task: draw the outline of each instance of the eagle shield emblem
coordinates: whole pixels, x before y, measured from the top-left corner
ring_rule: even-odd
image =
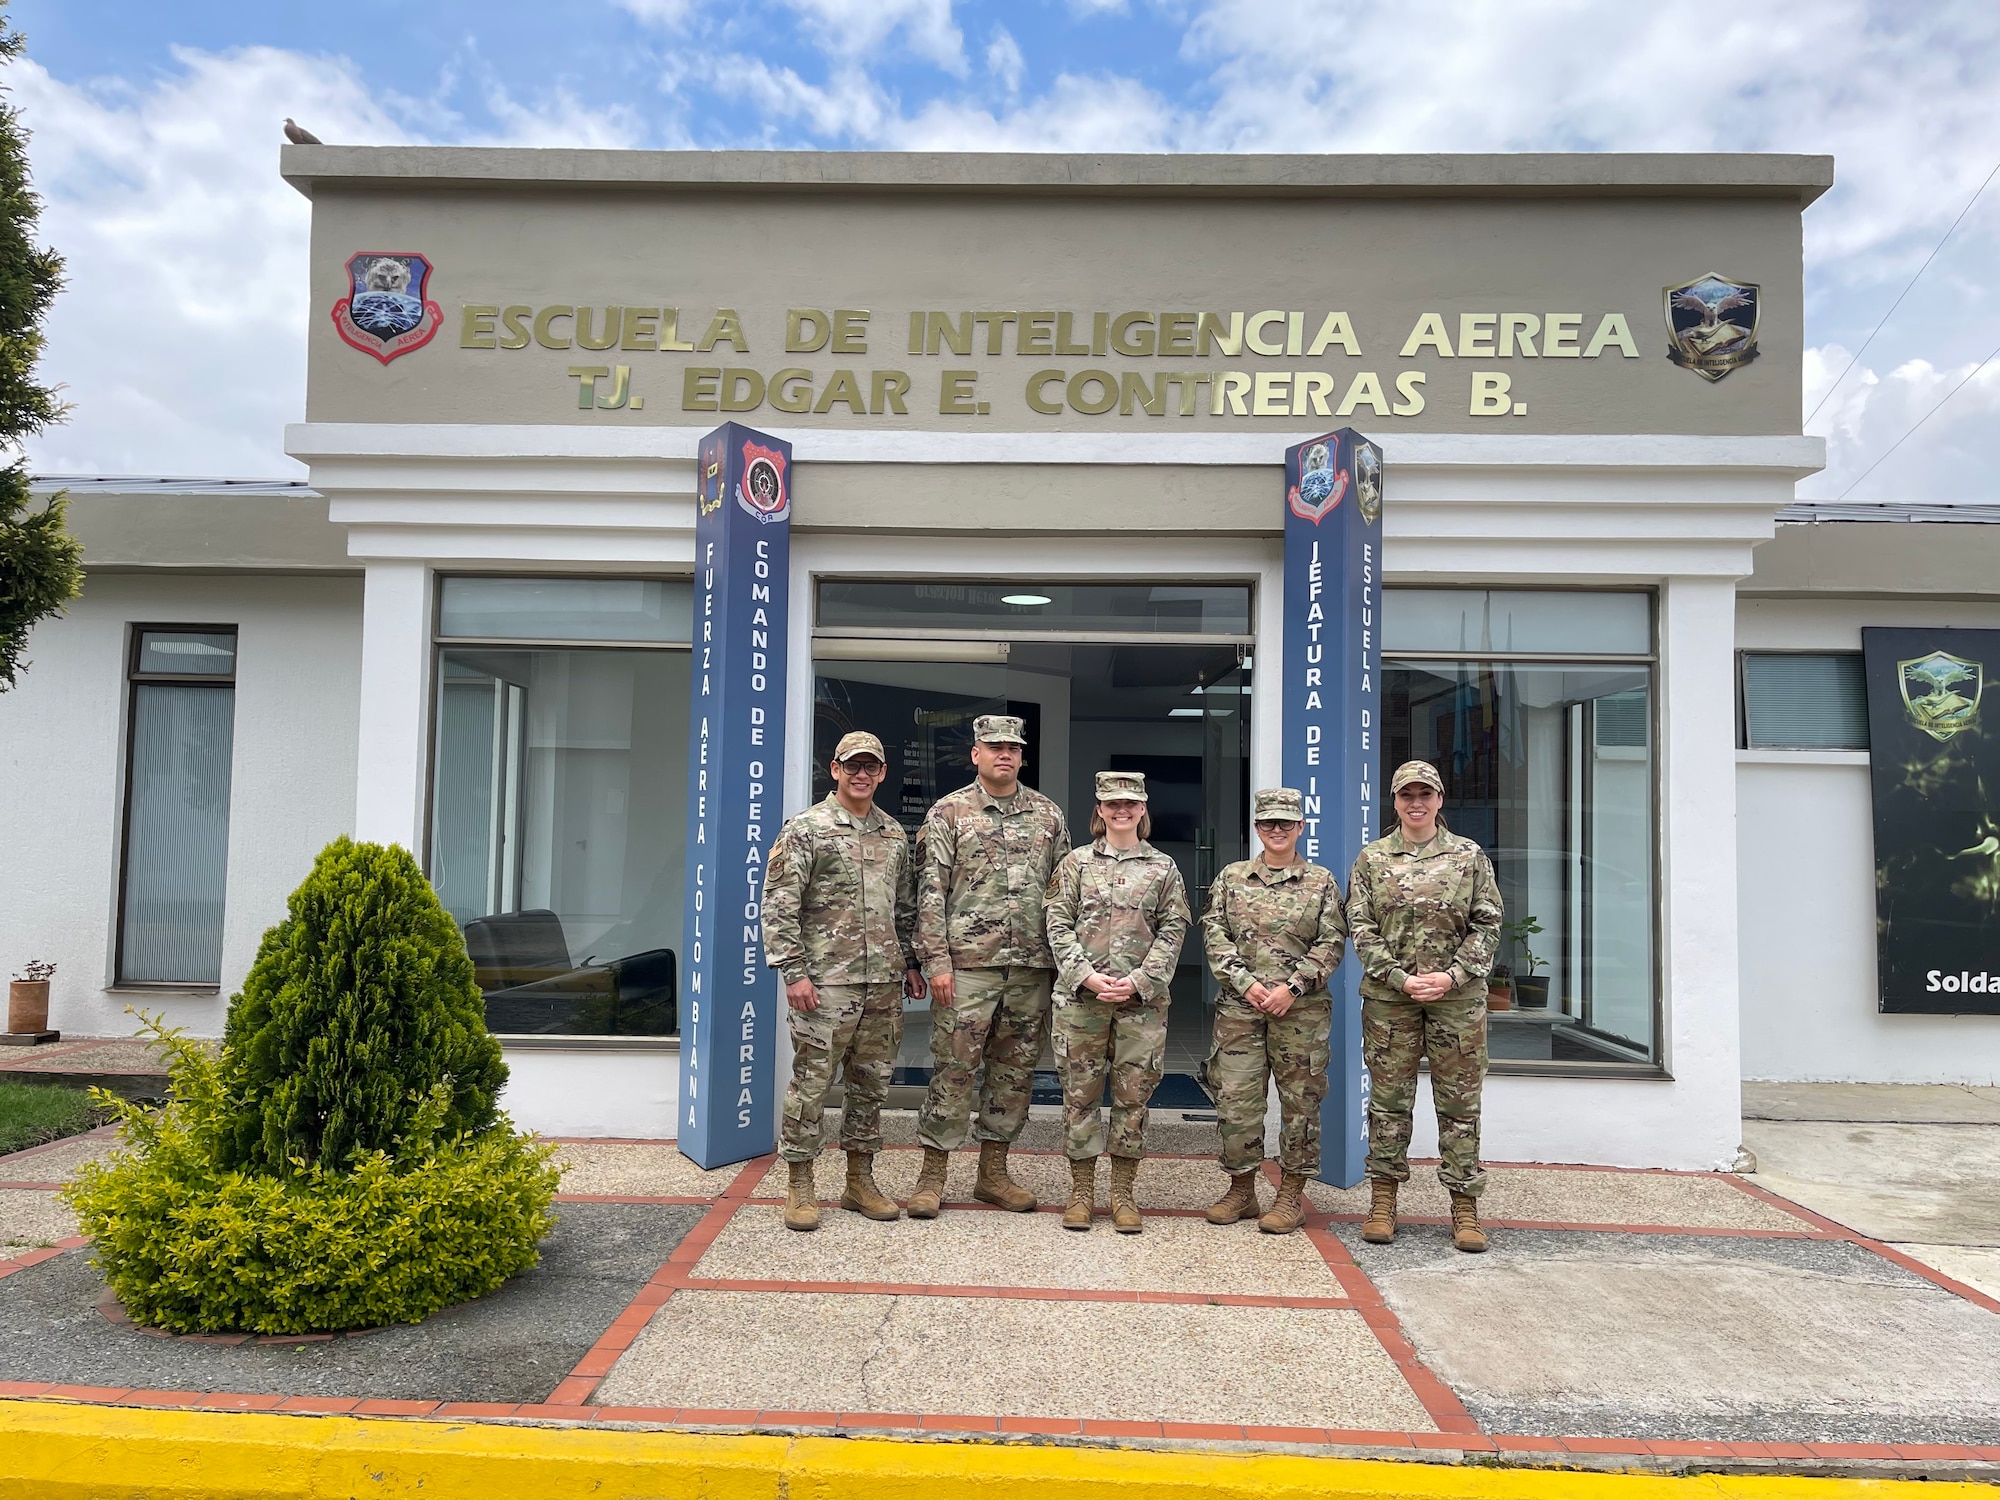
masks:
[[[1695,280],[1664,289],[1665,314],[1669,335],[1668,359],[1714,383],[1757,357],[1756,344],[1761,313],[1760,286],[1707,273]]]
[[[1977,726],[1983,686],[1982,664],[1935,650],[1926,656],[1898,662],[1897,681],[1910,724],[1941,743],[1963,731]]]
[[[347,260],[348,294],[337,301],[331,313],[336,330],[343,341],[385,364],[432,341],[443,319],[440,307],[426,298],[428,279],[434,268],[424,255],[405,252],[359,252]]]
[[[1288,491],[1288,505],[1292,512],[1316,525],[1342,502],[1348,486],[1348,475],[1336,464],[1339,437],[1331,435],[1310,445],[1301,456],[1299,482]]]

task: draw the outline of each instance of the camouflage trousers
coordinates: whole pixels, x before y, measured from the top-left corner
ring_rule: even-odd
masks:
[[[1070,1160],[1092,1159],[1108,1151],[1114,1157],[1143,1158],[1143,1136],[1149,1103],[1162,1075],[1169,1005],[1136,1000],[1115,1006],[1085,994],[1056,1004],[1052,1043],[1063,1090],[1066,1126],[1065,1151]],[[1110,1078],[1112,1103],[1108,1138],[1101,1104],[1107,1072]]]
[[[969,1130],[977,1139],[1013,1143],[1019,1136],[1029,1113],[1035,1067],[1048,1032],[1053,972],[1047,969],[1015,967],[955,971],[955,996],[949,1007],[933,1002],[931,1009],[932,1075],[918,1122],[919,1139],[923,1145],[949,1151],[964,1146]]]
[[[1487,1064],[1487,1011],[1484,995],[1428,1003],[1363,997],[1362,1050],[1370,1075],[1368,1176],[1408,1181],[1408,1156],[1420,1058],[1429,1060],[1433,1102],[1437,1118],[1441,1158],[1437,1178],[1448,1191],[1477,1196],[1485,1189],[1486,1177],[1479,1164],[1481,1090]]]
[[[1203,1078],[1216,1103],[1222,1169],[1234,1175],[1258,1168],[1264,1160],[1267,1080],[1275,1080],[1281,1108],[1279,1159],[1284,1172],[1315,1176],[1320,1168],[1320,1106],[1326,1094],[1332,1014],[1331,998],[1324,991],[1295,1001],[1282,1017],[1269,1015],[1227,991],[1217,999],[1212,1047]]]
[[[785,1098],[780,1134],[780,1155],[788,1162],[811,1161],[823,1144],[823,1102],[837,1069],[843,1076],[845,1099],[839,1140],[843,1149],[872,1153],[881,1150],[880,1114],[903,1035],[901,982],[819,986],[819,1009],[807,1012],[786,1008],[793,1049],[792,1076]]]

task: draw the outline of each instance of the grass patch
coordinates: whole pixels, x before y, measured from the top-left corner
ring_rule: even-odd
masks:
[[[0,1081],[0,1155],[87,1131],[99,1122],[98,1112],[85,1092],[68,1088]]]

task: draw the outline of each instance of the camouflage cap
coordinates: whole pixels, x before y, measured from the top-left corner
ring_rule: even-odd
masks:
[[[1413,759],[1400,765],[1392,775],[1390,791],[1393,795],[1407,785],[1416,782],[1428,785],[1442,795],[1443,789],[1440,773],[1431,763]]]
[[[1303,799],[1300,791],[1293,788],[1280,787],[1258,790],[1253,796],[1253,821],[1268,821],[1277,820],[1303,822]]]
[[[982,715],[975,718],[973,724],[974,740],[980,743],[1015,743],[1025,747],[1024,720],[1019,717],[1003,715]]]
[[[853,731],[842,737],[836,748],[833,759],[839,763],[863,754],[869,754],[886,764],[886,755],[881,741],[876,735],[863,731]]]
[[[1096,773],[1095,780],[1096,799],[1099,803],[1123,800],[1144,802],[1148,800],[1143,773],[1107,770]]]

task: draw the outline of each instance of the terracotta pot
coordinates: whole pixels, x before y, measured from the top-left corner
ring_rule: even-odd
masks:
[[[1487,1008],[1491,1011],[1505,1011],[1513,1008],[1513,991],[1510,985],[1490,985],[1487,997]]]
[[[7,1031],[12,1034],[32,1034],[48,1030],[50,980],[11,980],[10,987]]]

